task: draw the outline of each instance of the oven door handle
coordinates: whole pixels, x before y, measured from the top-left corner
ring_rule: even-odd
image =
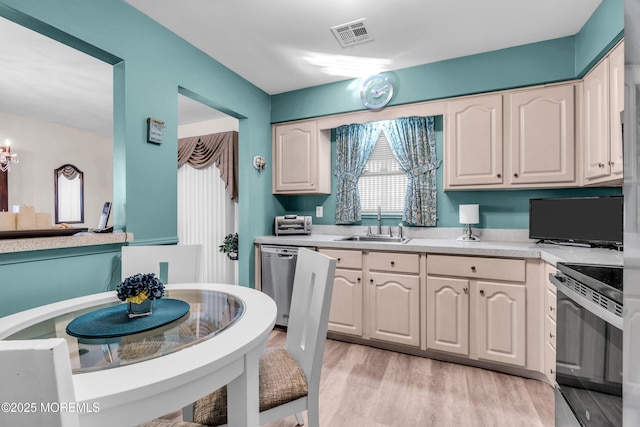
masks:
[[[589,300],[566,285],[566,277],[549,273],[549,279],[556,287],[560,291],[570,299],[594,315],[622,331],[623,329],[623,321],[622,317],[618,316],[597,304]]]

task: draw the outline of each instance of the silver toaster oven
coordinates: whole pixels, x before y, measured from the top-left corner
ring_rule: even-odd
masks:
[[[274,227],[275,231],[275,235],[284,235],[311,234],[312,222],[312,216],[284,215],[284,216],[275,216],[275,223]]]

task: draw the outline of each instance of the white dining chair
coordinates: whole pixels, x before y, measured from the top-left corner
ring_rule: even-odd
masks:
[[[319,389],[323,355],[328,326],[328,321],[336,264],[336,260],[314,251],[301,248],[298,253],[285,348],[267,348],[260,358],[259,374],[260,420],[261,425],[292,415],[296,416],[298,424],[304,424],[303,411],[307,411],[308,422],[311,427],[319,427]],[[224,425],[227,421],[226,386],[194,403],[194,422],[211,426]]]
[[[122,246],[121,280],[139,273],[144,274],[153,273],[166,284],[173,283],[200,283],[202,279],[200,261],[202,249],[202,245],[151,245],[147,246]]]
[[[62,410],[58,404],[75,403],[75,397],[70,360],[66,341],[61,338],[50,338],[50,339],[15,341],[6,340],[0,341],[0,399],[4,406],[0,412],[0,425],[16,427],[46,426],[51,427],[79,427],[78,411]]]

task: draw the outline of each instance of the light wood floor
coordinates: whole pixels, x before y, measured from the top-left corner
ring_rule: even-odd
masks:
[[[325,350],[320,390],[320,426],[325,427],[410,427],[495,426],[554,426],[554,400],[552,387],[542,382],[470,367],[327,339]],[[275,330],[270,337],[269,346],[284,346],[285,332]],[[296,425],[295,418],[291,417],[266,425],[270,427],[291,427]]]
[[[554,399],[552,387],[542,382],[481,369],[327,339],[325,350],[320,390],[320,427],[506,427],[534,427],[554,426]],[[284,346],[286,333],[275,329],[271,334],[268,346]],[[292,427],[296,425],[295,417],[292,416],[266,425],[266,427]]]

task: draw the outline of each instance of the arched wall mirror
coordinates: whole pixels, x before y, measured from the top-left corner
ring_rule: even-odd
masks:
[[[84,193],[83,172],[79,170],[76,166],[70,164],[66,164],[54,170],[55,218],[55,223],[80,223],[84,222]]]

